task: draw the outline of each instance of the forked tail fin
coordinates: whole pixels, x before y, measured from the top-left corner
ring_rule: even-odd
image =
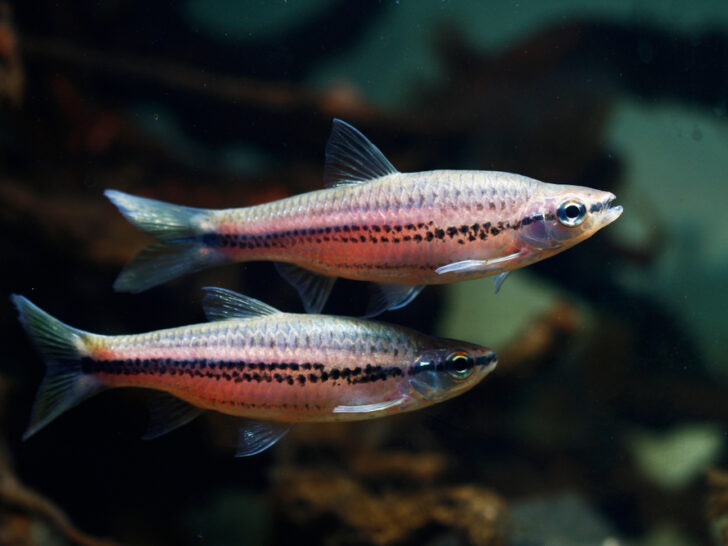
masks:
[[[208,211],[204,209],[187,207],[135,196],[114,190],[105,190],[105,194],[119,210],[134,226],[157,239],[158,242],[147,247],[137,254],[124,268],[115,282],[114,287],[115,291],[137,293],[185,274],[194,272],[226,261],[225,257],[202,243],[201,236],[196,220]]]
[[[24,434],[23,439],[30,437],[62,413],[103,389],[103,385],[91,375],[82,373],[81,359],[84,355],[84,338],[90,334],[82,330],[68,326],[39,308],[23,296],[12,295],[11,300],[19,312],[19,320],[44,359],[47,367],[46,374],[39,387],[28,428]]]

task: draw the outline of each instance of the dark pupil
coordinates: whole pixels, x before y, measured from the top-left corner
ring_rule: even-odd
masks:
[[[574,219],[578,217],[580,214],[580,208],[576,205],[571,205],[567,206],[565,211],[566,217],[570,219]]]
[[[467,356],[456,356],[453,360],[453,370],[460,373],[469,370],[472,366],[472,359]]]

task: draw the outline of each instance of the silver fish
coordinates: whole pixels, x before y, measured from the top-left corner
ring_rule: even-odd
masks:
[[[114,287],[120,291],[139,292],[183,274],[224,263],[259,260],[277,261],[280,273],[298,289],[307,312],[320,312],[337,277],[377,283],[378,293],[367,311],[368,316],[407,305],[425,286],[496,275],[496,292],[510,271],[553,256],[590,237],[622,215],[622,206],[612,206],[614,194],[585,187],[552,184],[505,172],[442,170],[401,174],[363,134],[341,120],[336,120],[326,151],[325,180],[328,188],[252,207],[215,210],[189,208],[109,190],[105,193],[130,222],[160,241],[141,251],[119,276]]]

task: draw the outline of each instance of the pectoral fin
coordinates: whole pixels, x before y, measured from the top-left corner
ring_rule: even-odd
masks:
[[[484,260],[465,260],[445,265],[440,267],[435,270],[436,273],[441,275],[449,273],[486,273],[500,270],[510,263],[526,255],[526,251],[520,251],[502,257]]]
[[[334,408],[333,413],[370,413],[385,410],[399,405],[410,399],[406,396],[401,396],[391,400],[375,403],[356,405],[341,405]]]

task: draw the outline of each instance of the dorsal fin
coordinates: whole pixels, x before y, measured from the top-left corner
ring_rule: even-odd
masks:
[[[324,175],[324,182],[326,187],[331,187],[361,183],[398,172],[380,150],[359,131],[349,124],[335,117],[333,121],[333,128],[326,147]]]
[[[254,298],[248,297],[228,289],[213,287],[204,287],[206,294],[203,300],[203,308],[207,319],[211,321],[232,319],[249,318],[260,316],[270,315],[281,313],[279,310]]]

